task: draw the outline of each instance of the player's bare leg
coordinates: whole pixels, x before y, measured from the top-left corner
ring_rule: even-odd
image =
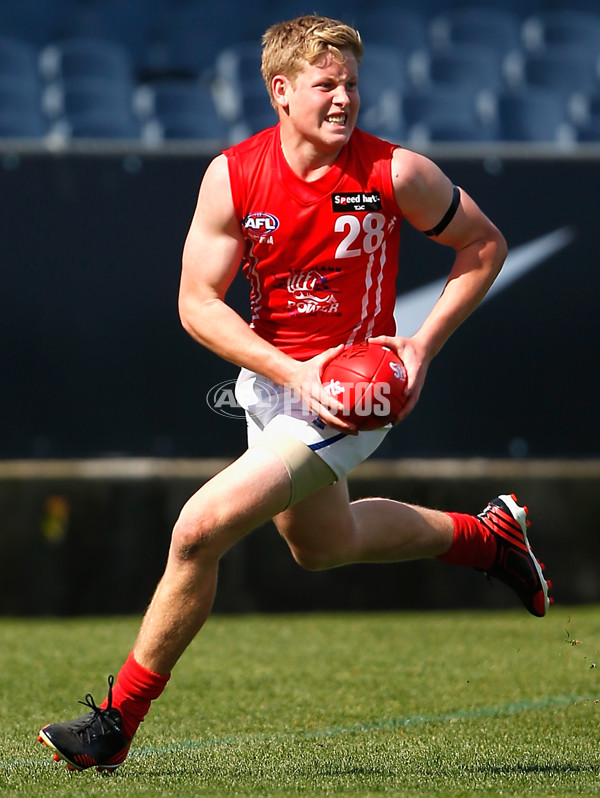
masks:
[[[266,448],[255,448],[248,451],[238,460],[203,486],[185,505],[175,526],[166,569],[143,620],[134,649],[120,671],[116,684],[110,676],[108,698],[98,707],[89,693],[84,703],[92,710],[76,720],[45,725],[37,738],[54,751],[54,758],[66,760],[69,770],[81,770],[93,767],[105,771],[115,771],[127,757],[132,738],[154,699],[162,693],[174,665],[203,624],[212,606],[219,558],[241,537],[270,518],[288,504],[291,490],[288,472],[280,459]]]
[[[276,517],[275,521],[297,561],[306,568],[319,569],[360,562],[391,562],[426,557],[436,557],[448,563],[473,567],[503,581],[516,592],[529,612],[537,616],[545,616],[552,602],[549,593],[550,583],[544,577],[543,568],[532,552],[527,533],[529,522],[527,508],[519,505],[514,494],[497,496],[478,516],[462,513],[447,513],[383,498],[363,499],[350,503],[346,485],[343,481],[322,490]]]
[[[350,503],[345,479],[319,491],[301,502],[277,515],[274,520],[280,532],[288,543],[295,559],[304,567],[311,569],[327,568],[357,562],[386,562],[438,556],[449,550],[453,537],[453,523],[445,513],[383,498],[365,499]]]
[[[230,466],[207,483],[186,503],[174,528],[166,569],[145,616],[134,649],[135,658],[142,666],[159,673],[168,673],[204,623],[213,603],[219,559],[236,541],[269,519],[289,501],[290,489],[288,473],[278,457],[264,448],[256,447],[247,452]]]

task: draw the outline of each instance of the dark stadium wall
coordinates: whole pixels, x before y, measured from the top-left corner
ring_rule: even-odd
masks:
[[[0,228],[2,235],[2,289],[0,293],[0,614],[81,614],[143,611],[163,568],[171,528],[183,503],[216,463],[195,458],[233,458],[244,445],[244,421],[215,414],[206,403],[211,387],[234,379],[237,370],[196,345],[179,326],[177,302],[181,252],[208,157],[153,154],[4,154],[0,161]],[[598,369],[600,275],[596,228],[600,161],[569,157],[512,157],[438,158],[453,181],[471,193],[507,235],[510,256],[491,296],[453,337],[433,364],[418,408],[383,444],[374,470],[350,479],[352,496],[384,494],[432,506],[476,512],[496,493],[514,489],[532,508],[536,549],[547,563],[558,603],[600,602],[596,516],[600,445],[600,420],[593,408],[600,389]],[[268,611],[516,606],[513,595],[474,573],[426,562],[381,566],[359,566],[322,573],[303,573],[269,524],[236,546],[222,561],[216,611]],[[399,324],[410,327],[435,300],[453,254],[406,226],[398,287]],[[111,468],[124,457],[155,457],[137,473]],[[231,303],[246,315],[247,288],[240,278],[231,289]],[[192,458],[190,474],[175,476],[168,458]],[[111,595],[90,589],[90,575],[100,568]],[[94,463],[61,463],[61,458],[101,458]],[[437,473],[436,458],[458,459]],[[489,471],[478,458],[498,458]],[[408,458],[423,458],[420,469]]]
[[[243,447],[244,422],[219,416],[207,407],[206,397],[212,385],[235,378],[236,367],[220,361],[189,339],[178,324],[177,299],[181,251],[208,156],[151,154],[19,154],[0,160],[0,228],[3,242],[0,305],[0,366],[3,377],[0,395],[0,459],[71,458],[107,456],[230,457]],[[409,420],[394,431],[378,454],[382,457],[595,457],[600,451],[600,420],[592,408],[599,393],[598,355],[600,274],[596,227],[600,161],[554,155],[550,157],[446,157],[436,159],[455,182],[469,192],[506,234],[511,252],[502,283],[449,342],[433,364],[419,406]],[[448,271],[451,253],[406,226],[399,282],[400,312],[410,316],[415,306],[415,289],[429,287],[429,301],[435,296],[435,285]],[[231,301],[245,315],[247,291],[241,279],[232,288]]]
[[[173,525],[184,502],[210,474],[213,464],[198,463],[185,474],[157,468],[127,474],[110,463],[96,461],[67,468],[63,462],[25,470],[5,462],[0,469],[0,615],[94,615],[144,612],[163,570]],[[530,532],[536,553],[545,563],[557,606],[600,602],[600,540],[596,525],[600,461],[579,461],[575,464],[552,461],[477,461],[463,467],[459,462],[432,464],[428,461],[378,462],[356,472],[349,480],[351,497],[382,495],[419,504],[476,513],[496,494],[512,490],[529,506],[533,523]],[[303,571],[296,563],[271,522],[245,537],[221,561],[215,612],[267,612],[435,609],[465,608],[494,609],[521,607],[512,590],[470,568],[450,567],[433,559],[395,564],[364,564],[318,572]]]

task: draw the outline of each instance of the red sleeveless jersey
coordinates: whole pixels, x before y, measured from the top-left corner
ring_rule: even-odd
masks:
[[[329,347],[363,341],[370,336],[395,333],[394,310],[396,295],[395,284],[398,265],[401,213],[394,199],[391,175],[391,158],[395,145],[356,129],[331,169],[320,179],[310,182],[302,180],[291,170],[282,153],[278,124],[226,150],[234,206],[246,243],[243,264],[244,273],[251,286],[251,326],[262,337],[291,356],[301,360],[310,358]]]

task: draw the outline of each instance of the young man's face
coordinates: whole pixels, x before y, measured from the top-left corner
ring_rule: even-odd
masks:
[[[295,129],[303,136],[322,147],[334,149],[342,146],[348,141],[356,123],[360,100],[358,89],[358,66],[355,56],[349,51],[344,50],[344,62],[338,62],[329,54],[325,54],[314,64],[307,64],[292,83],[284,79],[280,89],[284,98],[283,106],[284,112]]]

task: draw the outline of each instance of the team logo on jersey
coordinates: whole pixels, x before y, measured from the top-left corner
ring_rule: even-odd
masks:
[[[260,242],[273,243],[272,234],[278,228],[280,223],[277,217],[267,212],[254,212],[247,215],[242,222],[242,226],[246,231],[249,237]]]
[[[336,193],[332,194],[332,209],[334,213],[339,213],[351,211],[370,211],[381,210],[381,198],[378,192],[359,191],[352,193]]]
[[[287,278],[287,289],[289,294],[288,303],[288,309],[301,314],[314,314],[318,313],[339,314],[339,304],[333,292],[329,289],[327,278],[314,269],[307,272],[292,272]]]

